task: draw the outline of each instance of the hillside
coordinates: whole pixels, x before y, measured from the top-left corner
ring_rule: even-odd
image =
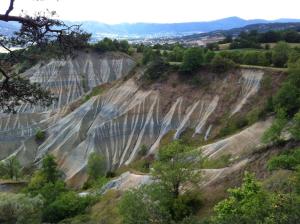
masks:
[[[142,145],[147,145],[149,155],[155,153],[165,135],[175,139],[184,134],[201,145],[216,138],[225,124],[224,120],[228,119],[233,122],[237,119],[254,114],[258,110],[262,109],[267,98],[275,92],[284,76],[279,72],[272,73],[261,70],[243,69],[220,75],[204,72],[198,74],[204,84],[197,87],[180,81],[178,74],[171,74],[167,81],[152,84],[147,89],[141,88],[139,78],[143,73],[143,69],[139,68],[131,72],[132,77],[127,80],[121,81],[132,69],[135,63],[131,58],[121,54],[105,55],[100,57],[92,53],[82,53],[74,59],[65,61],[51,61],[45,64],[38,64],[24,73],[25,76],[31,73],[30,80],[39,82],[58,96],[58,101],[50,108],[33,108],[25,105],[21,107],[18,115],[1,115],[1,160],[15,153],[23,165],[28,166],[33,163],[37,163],[46,153],[52,153],[57,157],[59,166],[64,172],[67,181],[74,186],[81,186],[86,179],[85,170],[89,153],[96,152],[105,155],[107,162],[107,169],[113,171],[123,165],[130,164],[137,156]],[[84,97],[92,88],[99,85],[104,91],[99,91],[99,95],[90,98]],[[43,130],[47,134],[45,139],[41,144],[35,140],[35,135],[38,130]],[[100,84],[111,82],[108,88]]]

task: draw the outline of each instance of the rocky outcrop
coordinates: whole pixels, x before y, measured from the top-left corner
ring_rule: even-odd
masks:
[[[132,59],[124,55],[111,55],[101,56],[85,53],[81,53],[77,58],[60,61],[52,61],[44,65],[40,64],[25,73],[32,81],[39,82],[58,96],[58,101],[49,108],[30,108],[27,104],[21,107],[18,115],[1,115],[0,120],[0,138],[1,148],[0,159],[4,159],[11,154],[16,154],[24,166],[34,163],[38,163],[46,153],[51,153],[56,156],[59,166],[65,174],[67,182],[74,186],[81,186],[87,177],[85,172],[89,154],[93,152],[101,153],[106,157],[108,170],[113,170],[134,160],[142,145],[148,146],[150,154],[155,153],[164,135],[172,131],[174,139],[178,138],[186,129],[192,130],[194,137],[207,139],[218,117],[229,111],[233,115],[241,110],[249,98],[258,91],[264,72],[252,70],[242,70],[235,74],[230,74],[217,78],[204,88],[195,89],[191,92],[170,87],[170,91],[163,87],[141,89],[137,83],[134,77],[123,82],[119,82],[103,94],[93,97],[77,107],[74,111],[66,114],[64,105],[70,104],[97,85],[118,79],[128,74],[135,64]],[[41,143],[35,141],[35,134],[38,129],[46,131],[46,140]],[[226,93],[233,90],[238,91],[233,96],[230,105],[226,100]],[[207,152],[212,148],[218,147],[207,147]],[[211,149],[212,154],[217,150]]]

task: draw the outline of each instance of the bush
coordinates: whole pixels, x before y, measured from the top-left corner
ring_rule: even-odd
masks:
[[[223,57],[219,55],[216,55],[213,59],[211,63],[211,67],[214,72],[221,73],[225,72],[236,67],[235,63],[231,60]]]
[[[23,194],[0,193],[0,223],[5,223],[28,224],[37,224],[41,223],[41,209],[43,205],[43,202],[40,196],[35,197],[31,198]]]
[[[144,76],[146,79],[151,81],[156,80],[160,78],[162,78],[163,74],[168,70],[168,64],[160,57],[156,57],[149,65],[145,73],[145,76]]]
[[[49,206],[46,207],[43,213],[43,220],[45,220],[48,222],[55,223],[61,220],[75,216],[79,214],[83,214],[84,213],[86,208],[93,202],[92,198],[88,196],[80,197],[76,192],[68,191],[70,192],[63,193],[58,196],[56,200],[52,202]]]
[[[101,177],[105,176],[106,172],[106,161],[104,157],[104,156],[98,154],[94,152],[95,153],[91,153],[89,156],[87,168],[87,172],[89,175],[90,179],[95,180],[96,180]]]
[[[16,180],[20,177],[21,173],[21,166],[19,162],[16,157],[17,156],[13,156],[3,161],[1,161],[0,164],[0,176],[1,178],[5,178],[16,179]]]
[[[142,145],[138,153],[139,156],[142,157],[146,156],[148,151],[148,147],[146,145]]]
[[[45,131],[39,130],[38,130],[35,135],[35,137],[36,141],[40,142],[45,140],[46,136],[46,135]]]
[[[143,50],[143,55],[142,62],[144,65],[148,64],[148,63],[153,61],[157,58],[160,57],[160,52],[158,51],[154,51],[150,48],[148,47]]]
[[[268,169],[271,170],[283,169],[292,170],[296,170],[298,165],[300,165],[300,149],[295,149],[291,151],[281,155],[276,156],[272,158],[268,161]]]

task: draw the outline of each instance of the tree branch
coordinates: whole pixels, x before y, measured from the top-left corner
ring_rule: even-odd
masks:
[[[14,9],[13,5],[14,7],[14,0],[10,0],[10,4],[9,7],[6,12],[5,15],[7,18],[9,15],[9,13]]]

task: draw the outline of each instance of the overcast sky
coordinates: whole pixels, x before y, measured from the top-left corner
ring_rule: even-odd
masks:
[[[171,23],[175,22],[208,21],[232,16],[236,16],[248,19],[260,18],[265,19],[290,18],[300,18],[300,0],[58,0],[44,0],[40,1],[32,0],[15,0],[15,9],[12,14],[19,14],[22,9],[30,13],[39,10],[47,8],[51,10],[56,10],[61,19],[75,21],[92,20],[112,24],[127,22],[131,23],[140,22]],[[9,0],[0,0],[8,5]],[[5,5],[1,2],[1,8]],[[5,11],[6,7],[4,7],[1,11]]]

